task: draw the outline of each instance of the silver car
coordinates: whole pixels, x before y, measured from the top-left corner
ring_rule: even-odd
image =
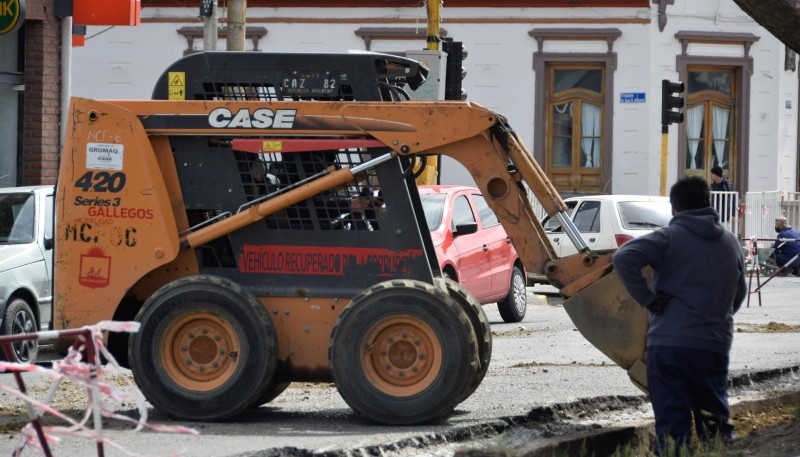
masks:
[[[0,315],[2,319],[0,326],[0,336],[30,333],[49,328],[52,312],[53,213],[53,186],[31,186],[29,187],[0,188]],[[10,356],[0,349],[0,357],[13,361],[31,363],[35,362],[38,350],[38,343],[35,339],[13,343]]]

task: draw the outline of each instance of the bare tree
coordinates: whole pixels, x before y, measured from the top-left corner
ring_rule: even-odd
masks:
[[[796,52],[800,52],[800,13],[794,5],[795,0],[733,0],[737,5],[757,22],[790,48]]]

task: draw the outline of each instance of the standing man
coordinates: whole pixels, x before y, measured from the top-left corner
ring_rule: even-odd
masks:
[[[649,327],[647,339],[647,372],[648,386],[656,424],[655,455],[668,455],[670,447],[676,450],[691,443],[692,415],[700,440],[707,440],[718,436],[725,440],[733,439],[733,428],[730,424],[727,391],[729,357],[733,336],[733,314],[739,309],[746,292],[745,267],[740,243],[734,235],[723,228],[716,212],[710,206],[710,190],[705,180],[699,177],[684,177],[673,185],[670,191],[673,218],[668,226],[625,243],[612,257],[615,270],[632,297],[649,310]],[[653,270],[652,285],[648,281],[641,269],[648,266]]]
[[[723,171],[721,167],[717,166],[711,168],[711,178],[712,182],[711,187],[711,191],[729,191],[729,192],[734,190],[732,185],[723,175]]]
[[[800,276],[800,257],[793,258],[800,252],[800,241],[781,241],[784,240],[800,240],[800,233],[792,228],[788,223],[787,217],[779,217],[775,219],[775,230],[777,234],[777,239],[774,244],[775,251],[774,252],[776,263],[779,268],[794,258],[794,260],[791,264],[787,266],[787,271],[797,276]]]

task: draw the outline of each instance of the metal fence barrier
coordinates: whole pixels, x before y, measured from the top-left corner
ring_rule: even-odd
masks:
[[[775,218],[783,216],[787,217],[789,224],[793,227],[800,227],[800,192],[776,191],[762,192],[748,192],[745,197],[745,202],[743,214],[744,218],[744,231],[741,235],[746,238],[754,237],[759,238],[771,238],[775,237],[774,226]],[[759,247],[772,246],[770,242],[759,241]]]

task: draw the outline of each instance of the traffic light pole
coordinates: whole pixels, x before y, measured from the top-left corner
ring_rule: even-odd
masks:
[[[430,51],[440,51],[440,25],[441,19],[440,0],[428,0],[426,5],[427,13],[427,26],[426,49]],[[417,184],[439,184],[440,178],[439,168],[440,164],[440,159],[438,155],[423,156],[423,169],[418,173],[417,180]],[[442,79],[445,75],[440,75]]]

